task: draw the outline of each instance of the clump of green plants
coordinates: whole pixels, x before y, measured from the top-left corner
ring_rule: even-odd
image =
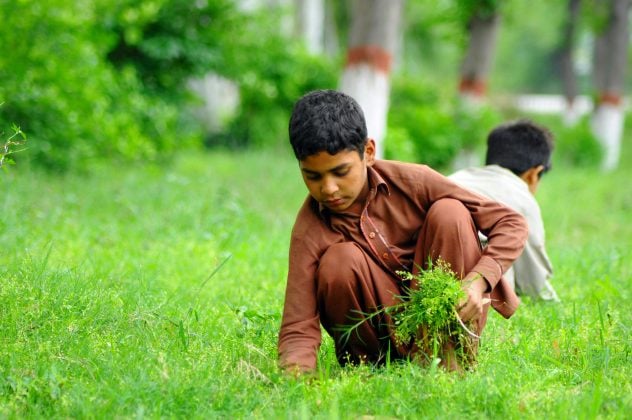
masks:
[[[451,269],[449,263],[440,260],[429,264],[428,268],[415,274],[405,271],[397,272],[408,284],[403,290],[403,294],[398,297],[400,303],[383,308],[373,313],[365,314],[361,320],[347,328],[343,337],[348,337],[359,325],[381,315],[388,315],[395,340],[401,349],[408,351],[413,360],[424,365],[436,365],[440,364],[450,370],[461,370],[470,368],[475,364],[479,336],[474,332],[475,328],[461,321],[456,308],[460,301],[465,298],[465,293],[462,289],[462,283]]]
[[[408,272],[398,272],[404,280],[410,281],[411,286],[406,288],[401,303],[387,309],[391,314],[394,324],[394,334],[399,343],[410,346],[413,358],[424,363],[433,362],[439,359],[450,369],[470,368],[475,362],[476,351],[479,337],[460,318],[456,310],[458,303],[466,296],[461,287],[462,283],[451,269],[448,263],[442,260],[438,261],[416,274]]]

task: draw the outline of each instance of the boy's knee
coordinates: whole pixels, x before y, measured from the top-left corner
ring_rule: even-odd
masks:
[[[471,214],[461,201],[454,199],[446,198],[437,201],[431,206],[428,212],[426,221],[430,235],[440,242],[444,240],[457,240],[460,247],[465,246],[470,243],[478,249],[480,245],[476,229]],[[472,239],[472,241],[466,240],[467,239]]]
[[[471,217],[471,216],[468,210],[462,202],[458,200],[449,198],[443,198],[433,203],[427,213],[427,219],[431,220],[435,223],[453,223],[457,220],[464,218],[468,221]]]
[[[365,260],[363,252],[354,242],[343,242],[332,245],[328,248],[320,259],[317,275],[319,288],[334,283],[338,284],[355,281],[355,272],[354,267],[361,261]]]

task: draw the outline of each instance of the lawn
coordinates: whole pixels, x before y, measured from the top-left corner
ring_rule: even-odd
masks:
[[[467,416],[481,418],[629,418],[632,407],[632,159],[626,158],[618,171],[606,175],[589,168],[557,167],[545,177],[538,195],[546,223],[549,252],[556,269],[554,284],[563,303],[545,304],[526,300],[511,321],[492,314],[484,336],[477,371],[461,376],[405,363],[374,369],[367,366],[341,369],[335,361],[331,340],[325,339],[319,358],[320,372],[312,379],[293,379],[282,376],[276,368],[276,342],[283,302],[289,236],[293,218],[306,193],[290,151],[250,152],[183,154],[169,164],[136,166],[98,164],[89,173],[57,175],[19,166],[0,174],[0,417],[146,418],[171,417],[208,418],[403,418]]]

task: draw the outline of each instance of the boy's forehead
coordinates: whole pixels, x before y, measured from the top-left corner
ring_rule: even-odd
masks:
[[[343,166],[349,165],[361,160],[359,152],[352,150],[344,150],[333,154],[331,154],[326,151],[322,151],[308,156],[300,160],[299,161],[299,165],[302,170],[315,171],[319,172],[331,170]]]

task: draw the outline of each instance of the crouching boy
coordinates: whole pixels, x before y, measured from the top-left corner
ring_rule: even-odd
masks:
[[[463,189],[427,166],[375,159],[375,141],[368,138],[364,115],[356,101],[341,92],[324,90],[309,93],[298,100],[293,110],[289,126],[290,141],[309,195],[299,211],[292,231],[289,254],[289,267],[283,315],[278,344],[280,366],[287,371],[302,372],[314,370],[321,341],[321,324],[334,340],[336,355],[340,364],[364,362],[381,364],[389,354],[392,359],[407,358],[410,350],[395,341],[392,327],[387,323],[364,322],[348,337],[343,336],[345,327],[357,322],[358,314],[370,313],[395,304],[403,293],[403,282],[397,271],[412,271],[440,258],[447,261],[462,282],[466,297],[457,309],[462,320],[474,322],[480,335],[486,322],[489,303],[505,317],[511,316],[519,304],[518,298],[502,277],[504,272],[521,253],[528,232],[523,217],[500,204]],[[490,240],[484,249],[479,245],[478,230]]]
[[[542,175],[551,169],[551,156],[554,146],[554,135],[546,128],[528,120],[518,120],[497,126],[489,134],[487,140],[486,165],[481,167],[472,167],[463,169],[449,176],[451,180],[468,189],[500,202],[521,214],[527,221],[529,233],[523,252],[504,276],[510,285],[520,294],[548,301],[560,301],[550,280],[553,275],[553,268],[546,251],[544,224],[539,205],[535,197]]]

